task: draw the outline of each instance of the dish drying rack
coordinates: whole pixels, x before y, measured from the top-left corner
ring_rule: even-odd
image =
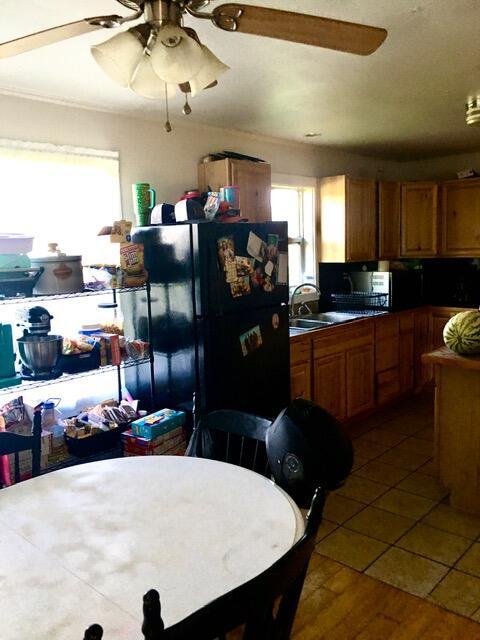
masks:
[[[388,293],[359,292],[354,292],[350,293],[331,293],[331,300],[337,311],[348,311],[372,309],[386,309],[388,300]]]

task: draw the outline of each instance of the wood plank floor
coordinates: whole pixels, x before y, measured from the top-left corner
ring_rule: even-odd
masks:
[[[448,640],[480,640],[480,624],[445,610],[427,601],[404,592],[315,553],[314,552],[310,565],[295,623],[292,640]]]

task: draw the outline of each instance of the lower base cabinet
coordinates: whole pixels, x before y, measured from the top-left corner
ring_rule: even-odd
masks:
[[[346,355],[347,397],[347,417],[351,417],[369,410],[373,408],[375,399],[374,380],[374,349],[373,345],[365,346],[347,350]]]
[[[291,366],[290,375],[291,399],[302,398],[307,400],[311,400],[311,367],[310,362],[304,362]]]
[[[338,419],[343,421],[346,416],[346,360],[344,351],[327,356],[315,358],[313,368],[313,401],[326,410]]]

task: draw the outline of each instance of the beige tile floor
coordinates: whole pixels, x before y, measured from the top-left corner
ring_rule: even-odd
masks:
[[[436,481],[433,461],[433,396],[426,393],[402,402],[349,428],[355,452],[354,468],[345,485],[328,497],[316,548],[317,552],[380,580],[480,622],[480,518],[454,510],[448,503],[448,492]]]

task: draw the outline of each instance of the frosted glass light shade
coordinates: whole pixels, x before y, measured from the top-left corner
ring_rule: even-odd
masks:
[[[175,84],[180,84],[187,82],[197,74],[201,68],[203,59],[201,46],[180,27],[176,25],[166,24],[160,28],[156,42],[151,55],[151,62],[155,73],[165,82]],[[175,41],[179,41],[175,46],[168,46]]]
[[[202,65],[198,73],[193,78],[189,80],[191,91],[191,95],[194,96],[202,90],[210,85],[229,69],[229,67],[218,59],[207,46],[201,44],[202,54]]]
[[[144,53],[134,73],[129,86],[134,92],[144,97],[154,99],[161,99],[165,98],[165,89],[167,89],[167,98],[174,98],[176,91],[176,85],[166,83],[154,72],[150,57]]]
[[[96,62],[104,72],[108,76],[116,83],[124,87],[128,87],[132,76],[143,54],[143,46],[137,37],[130,32],[126,31],[116,35],[102,43],[91,47],[91,52]]]

